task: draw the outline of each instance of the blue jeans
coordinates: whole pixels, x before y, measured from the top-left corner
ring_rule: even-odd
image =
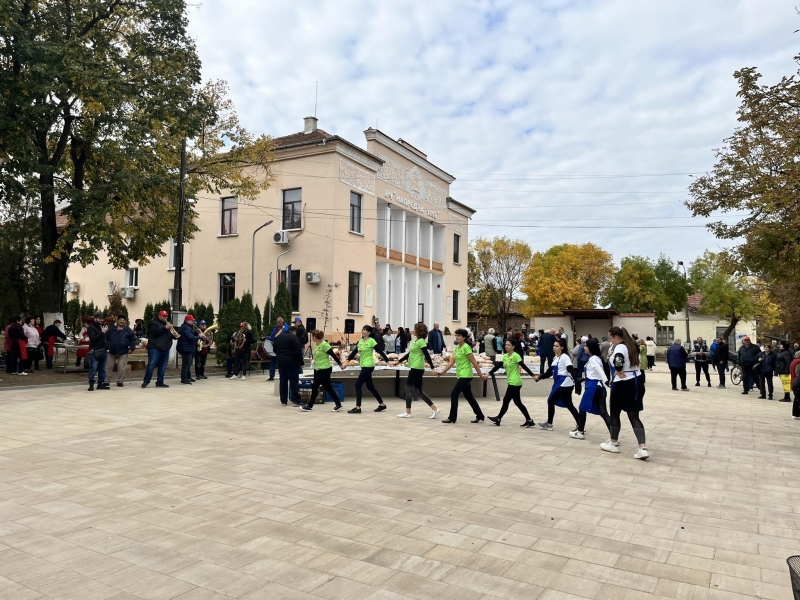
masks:
[[[269,377],[270,379],[274,379],[276,370],[276,359],[277,358],[273,357],[270,359],[269,368]]]
[[[95,350],[90,350],[88,355],[89,361],[89,366],[88,379],[90,383],[94,383],[95,373],[98,375],[98,385],[106,381],[106,367],[108,356],[107,352],[103,352],[103,358],[100,359],[96,358]]]
[[[169,350],[162,350],[154,348],[148,348],[148,362],[143,383],[148,384],[150,383],[154,369],[158,366],[157,377],[157,384],[163,385],[169,357]]]

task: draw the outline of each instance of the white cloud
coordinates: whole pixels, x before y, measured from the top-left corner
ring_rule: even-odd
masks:
[[[362,1],[267,3],[250,0],[208,0],[190,10],[190,30],[197,40],[205,78],[227,79],[243,123],[254,132],[283,135],[300,130],[303,117],[314,112],[314,82],[319,81],[319,127],[363,145],[363,130],[376,124],[391,137],[402,137],[427,153],[434,163],[457,177],[450,194],[477,209],[470,235],[506,235],[527,240],[537,250],[565,241],[594,241],[621,258],[629,253],[656,256],[661,252],[688,261],[706,249],[721,246],[680,203],[687,197],[688,176],[593,179],[524,180],[537,175],[599,175],[701,173],[713,166],[713,151],[735,127],[736,85],[732,73],[741,67],[758,66],[768,83],[795,72],[798,19],[792,4],[765,0],[720,0],[660,2],[567,0],[511,1],[368,2]],[[644,229],[645,225],[676,226],[668,229]],[[642,228],[615,230],[617,224]],[[525,224],[542,228],[510,227]]]

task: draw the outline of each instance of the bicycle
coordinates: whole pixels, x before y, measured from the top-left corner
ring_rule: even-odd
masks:
[[[742,380],[742,372],[740,366],[737,364],[732,367],[730,371],[730,378],[732,383],[736,386],[740,385]]]

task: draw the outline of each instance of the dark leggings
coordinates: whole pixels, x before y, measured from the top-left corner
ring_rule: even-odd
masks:
[[[471,390],[471,385],[472,377],[468,378],[458,378],[456,384],[451,393],[451,406],[449,418],[450,422],[456,422],[458,411],[458,401],[459,397],[462,393],[475,414],[477,419],[481,420],[485,418],[480,407]]]
[[[547,422],[552,425],[555,413],[556,403],[560,399],[572,415],[578,425],[579,414],[576,408],[574,407],[571,396],[572,396],[573,386],[569,386],[567,387],[560,387],[552,394],[548,400],[548,418]]]
[[[335,404],[337,407],[341,405],[340,399],[334,390],[331,383],[331,378],[332,368],[328,368],[326,369],[318,369],[314,371],[314,374],[310,399],[308,403],[309,408],[313,407],[321,386],[334,400]]]
[[[379,403],[383,405],[383,401],[379,393],[373,384],[372,375],[375,367],[361,367],[361,371],[355,385],[356,397],[356,406],[360,408],[362,401],[362,387],[365,385]]]
[[[710,380],[709,367],[708,362],[697,362],[696,360],[695,365],[696,377],[696,381],[698,384],[701,380],[701,372],[704,373],[706,381],[710,384],[711,378]]]
[[[767,374],[761,373],[759,380],[759,384],[761,396],[765,396],[768,394],[769,398],[772,398],[774,392],[773,381],[773,377],[772,373]]]
[[[499,421],[505,415],[510,405],[512,400],[514,403],[521,412],[527,421],[532,421],[532,420],[527,409],[521,400],[521,386],[508,385],[504,396],[502,406],[497,418]]]
[[[607,427],[610,434],[611,428],[611,422],[609,414],[607,411],[606,402],[604,395],[604,391],[600,384],[595,389],[593,400],[594,406],[600,411],[600,415]],[[579,431],[584,432],[587,415],[585,411],[579,411],[578,426]]]
[[[612,387],[610,403],[611,407],[610,412],[611,423],[610,432],[612,440],[618,440],[621,427],[621,413],[624,405],[630,405],[638,403],[637,394],[641,397],[641,389],[637,389],[636,383],[632,379],[629,381],[616,381]],[[645,444],[645,431],[643,423],[640,419],[638,410],[628,410],[627,415],[637,439],[640,444]]]
[[[432,400],[422,391],[422,384],[424,369],[411,369],[408,376],[405,388],[405,397],[407,410],[411,410],[411,403],[417,396],[422,398],[428,406],[432,406],[433,404]]]

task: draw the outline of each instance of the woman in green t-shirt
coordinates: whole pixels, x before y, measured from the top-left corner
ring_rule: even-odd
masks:
[[[443,375],[455,364],[457,375],[457,382],[451,393],[451,407],[449,417],[441,422],[447,424],[456,423],[458,410],[458,400],[462,392],[476,416],[472,423],[484,422],[484,416],[479,405],[471,391],[471,383],[473,376],[473,366],[484,381],[489,376],[482,374],[470,346],[467,342],[468,333],[466,329],[455,329],[456,344],[452,358],[442,371],[436,373],[437,377]]]
[[[522,358],[515,350],[515,345],[513,339],[508,339],[505,343],[505,353],[502,358],[502,364],[497,362],[489,374],[490,376],[502,367],[506,371],[507,377],[507,387],[500,412],[496,417],[488,417],[495,425],[499,426],[503,417],[507,411],[512,400],[517,407],[522,413],[526,420],[526,422],[520,426],[524,428],[535,426],[535,422],[531,418],[527,409],[521,401],[521,397],[522,379],[519,371],[522,367],[532,378],[534,375],[524,362]]]
[[[373,383],[372,376],[375,365],[373,351],[378,353],[387,363],[389,359],[384,352],[376,348],[377,344],[376,340],[372,337],[373,327],[366,325],[362,328],[361,336],[356,349],[347,357],[342,366],[343,371],[346,368],[347,362],[358,353],[361,370],[355,385],[356,395],[356,406],[348,411],[348,413],[357,414],[361,414],[362,392],[362,388],[365,384],[367,388],[378,401],[379,405],[374,412],[381,412],[387,408]]]
[[[417,395],[422,398],[431,409],[432,413],[429,418],[434,419],[440,411],[428,396],[422,390],[422,383],[426,360],[433,371],[434,367],[426,342],[429,328],[423,323],[417,323],[414,332],[416,338],[409,348],[408,353],[392,362],[391,366],[396,366],[408,357],[408,365],[410,369],[405,388],[406,412],[396,415],[400,418],[411,418],[411,404]]]
[[[311,396],[309,402],[301,408],[302,411],[312,411],[320,386],[334,399],[335,405],[332,412],[339,412],[342,408],[341,401],[331,385],[331,381],[332,367],[331,358],[341,367],[342,365],[339,358],[334,352],[332,348],[328,342],[324,340],[324,333],[318,329],[311,332],[312,340],[311,346],[314,365],[314,373]]]

